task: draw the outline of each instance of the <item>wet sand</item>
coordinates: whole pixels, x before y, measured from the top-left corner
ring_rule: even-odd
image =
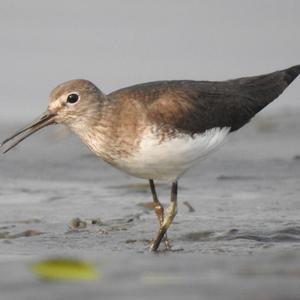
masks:
[[[133,178],[121,173],[90,154],[89,150],[74,136],[58,127],[50,128],[32,138],[0,159],[0,203],[1,207],[0,234],[0,299],[33,299],[44,293],[45,299],[84,299],[92,299],[121,297],[127,299],[155,298],[196,299],[300,299],[300,183],[300,129],[299,110],[273,115],[261,115],[239,132],[232,135],[224,146],[212,156],[188,172],[180,181],[179,202],[179,212],[169,233],[173,246],[172,251],[155,256],[148,253],[148,246],[157,229],[157,222],[154,214],[148,204],[152,197],[145,181]],[[98,283],[78,284],[50,284],[38,281],[28,270],[28,263],[44,257],[58,256],[84,257],[97,262],[107,261],[104,265],[99,264],[103,277]],[[162,203],[168,204],[169,188],[167,184],[161,183],[158,190]],[[5,137],[19,127],[19,124],[1,124],[0,136]]]

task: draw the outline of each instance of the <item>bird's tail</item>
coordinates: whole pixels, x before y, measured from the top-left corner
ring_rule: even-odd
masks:
[[[289,86],[300,73],[300,65],[296,65],[287,69],[279,71],[274,72],[269,74],[252,77],[243,78],[239,79],[239,85],[241,90],[245,95],[253,104],[252,108],[256,113],[274,100]]]
[[[291,67],[281,72],[285,72],[286,76],[285,79],[287,83],[288,86],[300,73],[300,65],[296,65],[296,66]]]
[[[231,127],[231,131],[237,130],[245,124],[261,110],[266,106],[277,98],[291,83],[300,73],[300,64],[287,69],[263,75],[236,79],[230,81],[238,96],[236,104],[236,112],[233,117],[235,121]]]

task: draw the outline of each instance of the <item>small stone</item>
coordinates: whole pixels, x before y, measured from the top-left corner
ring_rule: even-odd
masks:
[[[185,201],[182,203],[189,209],[187,210],[191,213],[196,211],[195,210],[189,202]]]
[[[69,223],[69,228],[72,229],[80,229],[85,228],[87,227],[87,223],[79,218],[73,218]]]
[[[91,222],[92,225],[103,225],[103,223],[100,218],[96,218],[98,219],[92,219]]]

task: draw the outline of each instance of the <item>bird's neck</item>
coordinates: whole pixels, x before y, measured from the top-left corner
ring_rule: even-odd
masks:
[[[106,160],[110,159],[106,155],[107,151],[107,141],[109,133],[108,128],[111,126],[108,118],[103,118],[103,112],[98,112],[86,117],[78,120],[67,125],[74,133],[78,135],[83,142],[87,145],[92,152]]]
[[[71,126],[71,130],[75,132],[90,149],[94,153],[102,158],[109,163],[113,164],[122,157],[130,156],[134,150],[138,147],[139,141],[142,133],[145,128],[145,117],[138,107],[133,102],[127,103],[126,101],[118,102],[117,103],[111,102],[101,109],[98,113]]]

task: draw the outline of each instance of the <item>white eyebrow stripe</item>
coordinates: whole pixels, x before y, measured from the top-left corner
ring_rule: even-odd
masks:
[[[60,99],[58,99],[54,101],[50,104],[50,109],[55,112],[61,107],[61,103]]]

